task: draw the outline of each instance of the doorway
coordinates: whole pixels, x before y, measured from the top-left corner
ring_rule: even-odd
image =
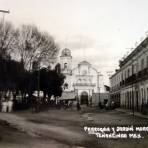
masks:
[[[82,104],[88,105],[88,93],[85,91],[84,90],[81,94],[81,105],[84,105]]]

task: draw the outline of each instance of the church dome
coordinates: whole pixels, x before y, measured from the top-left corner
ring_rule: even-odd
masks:
[[[78,64],[79,65],[92,65],[90,63],[86,61],[83,61]]]
[[[66,48],[62,50],[61,56],[71,56],[71,51],[67,48]]]

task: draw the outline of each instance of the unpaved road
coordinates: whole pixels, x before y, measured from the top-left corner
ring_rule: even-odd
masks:
[[[71,112],[72,116],[69,116],[70,114],[63,111],[61,116],[61,111],[56,111],[58,110],[52,111],[54,110],[46,112],[36,114],[32,114],[29,112],[23,112],[10,114],[6,113],[0,113],[0,120],[6,121],[9,124],[6,124],[7,131],[12,135],[8,137],[10,138],[9,139],[16,137],[15,139],[11,140],[12,141],[17,141],[11,144],[12,143],[7,142],[7,138],[2,138],[5,140],[1,140],[0,147],[6,147],[30,148],[47,148],[45,147],[52,148],[61,148],[61,147],[65,148],[70,147],[68,148],[75,147],[85,147],[91,145],[94,140],[93,138],[85,134],[83,130],[83,120],[78,112]],[[17,132],[21,136],[17,137]],[[10,130],[13,129],[13,131]]]
[[[94,136],[90,135],[87,135],[84,131],[83,127],[92,125],[101,126],[104,124],[115,125],[121,125],[122,123],[129,124],[133,124],[131,117],[123,113],[119,113],[114,111],[100,112],[80,112],[68,110],[50,110],[45,112],[41,112],[37,114],[33,114],[29,111],[18,112],[10,114],[6,113],[0,113],[0,148],[77,148],[79,147],[92,148],[148,148],[148,140],[147,136],[143,139],[139,140],[109,139],[98,139]],[[148,123],[146,119],[135,118],[133,122],[137,124]]]

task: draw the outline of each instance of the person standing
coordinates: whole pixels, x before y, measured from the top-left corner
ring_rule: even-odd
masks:
[[[12,100],[9,100],[8,103],[8,112],[12,112],[13,104]]]
[[[81,107],[79,102],[77,102],[77,109],[78,111],[81,110]]]
[[[4,99],[2,102],[2,112],[7,112],[7,103]]]

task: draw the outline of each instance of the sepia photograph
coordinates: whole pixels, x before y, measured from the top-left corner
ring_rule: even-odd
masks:
[[[0,148],[148,148],[148,6],[148,0],[0,0]]]

